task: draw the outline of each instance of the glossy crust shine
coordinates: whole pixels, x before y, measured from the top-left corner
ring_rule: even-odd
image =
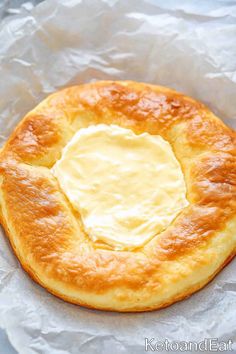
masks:
[[[93,308],[120,311],[138,311],[151,310],[163,307],[188,296],[208,283],[223,266],[236,254],[236,139],[235,132],[228,128],[201,103],[167,88],[140,83],[121,81],[123,82],[100,82],[67,88],[48,97],[23,119],[12,134],[0,153],[1,191],[0,195],[1,213],[1,221],[12,246],[24,269],[40,284],[54,294],[67,301]],[[114,251],[103,245],[94,245],[83,231],[79,216],[72,208],[59,186],[50,169],[60,156],[62,149],[78,129],[99,123],[114,124],[131,129],[137,133],[146,132],[160,135],[169,141],[182,167],[187,187],[187,197],[190,203],[167,229],[155,237],[143,247],[132,251]]]

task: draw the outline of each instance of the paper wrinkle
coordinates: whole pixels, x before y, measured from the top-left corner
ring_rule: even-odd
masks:
[[[230,125],[236,127],[236,60],[236,5],[234,1],[208,1],[200,0],[196,2],[167,0],[94,1],[88,0],[48,0],[30,11],[30,5],[22,8],[17,16],[8,16],[0,26],[0,124],[1,130],[0,141],[1,145],[22,117],[48,94],[65,86],[98,80],[115,79],[128,79],[169,86],[201,100]],[[0,239],[0,326],[5,328],[11,342],[20,354],[62,354],[145,353],[145,338],[200,341],[207,337],[236,340],[236,273],[235,262],[231,262],[208,286],[188,299],[163,310],[150,313],[124,314],[95,311],[68,304],[54,297],[35,283],[22,271],[6,239],[3,235]],[[1,4],[0,15],[4,12]]]

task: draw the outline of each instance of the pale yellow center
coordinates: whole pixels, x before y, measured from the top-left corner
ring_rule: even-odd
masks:
[[[93,241],[99,240],[109,244],[118,249],[131,249],[142,245],[165,229],[188,203],[186,199],[186,189],[182,171],[169,143],[160,136],[154,136],[147,133],[137,135],[130,130],[113,125],[102,124],[82,129],[78,131],[64,149],[60,160],[53,166],[53,172],[73,207],[80,213],[85,231]]]

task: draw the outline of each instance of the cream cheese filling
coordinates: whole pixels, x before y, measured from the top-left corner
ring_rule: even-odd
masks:
[[[94,242],[98,240],[106,243],[118,250],[130,249],[144,245],[147,241],[164,230],[173,220],[182,209],[188,205],[186,197],[186,187],[182,171],[169,143],[158,135],[154,136],[147,133],[136,135],[133,131],[114,125],[101,124],[81,129],[76,133],[64,149],[61,158],[54,166],[52,170],[57,178],[62,189],[75,209],[80,213],[85,231]]]

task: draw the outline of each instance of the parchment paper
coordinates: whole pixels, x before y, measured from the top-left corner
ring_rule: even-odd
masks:
[[[236,116],[236,1],[162,1],[128,0],[124,1],[72,0],[45,1],[32,10],[24,7],[19,15],[6,18],[0,28],[0,117],[1,143],[5,140],[21,117],[49,93],[64,86],[102,79],[130,79],[166,85],[184,92],[208,104],[214,112],[233,126]],[[199,341],[211,337],[226,341],[230,338],[236,342],[236,265],[233,261],[209,285],[189,299],[162,310],[150,313],[132,314],[108,313],[90,310],[68,304],[54,297],[32,281],[21,269],[10,248],[7,240],[2,232],[0,239],[0,326],[5,329],[13,346],[22,354],[71,354],[84,353],[93,354],[126,353],[145,353],[144,338]]]

